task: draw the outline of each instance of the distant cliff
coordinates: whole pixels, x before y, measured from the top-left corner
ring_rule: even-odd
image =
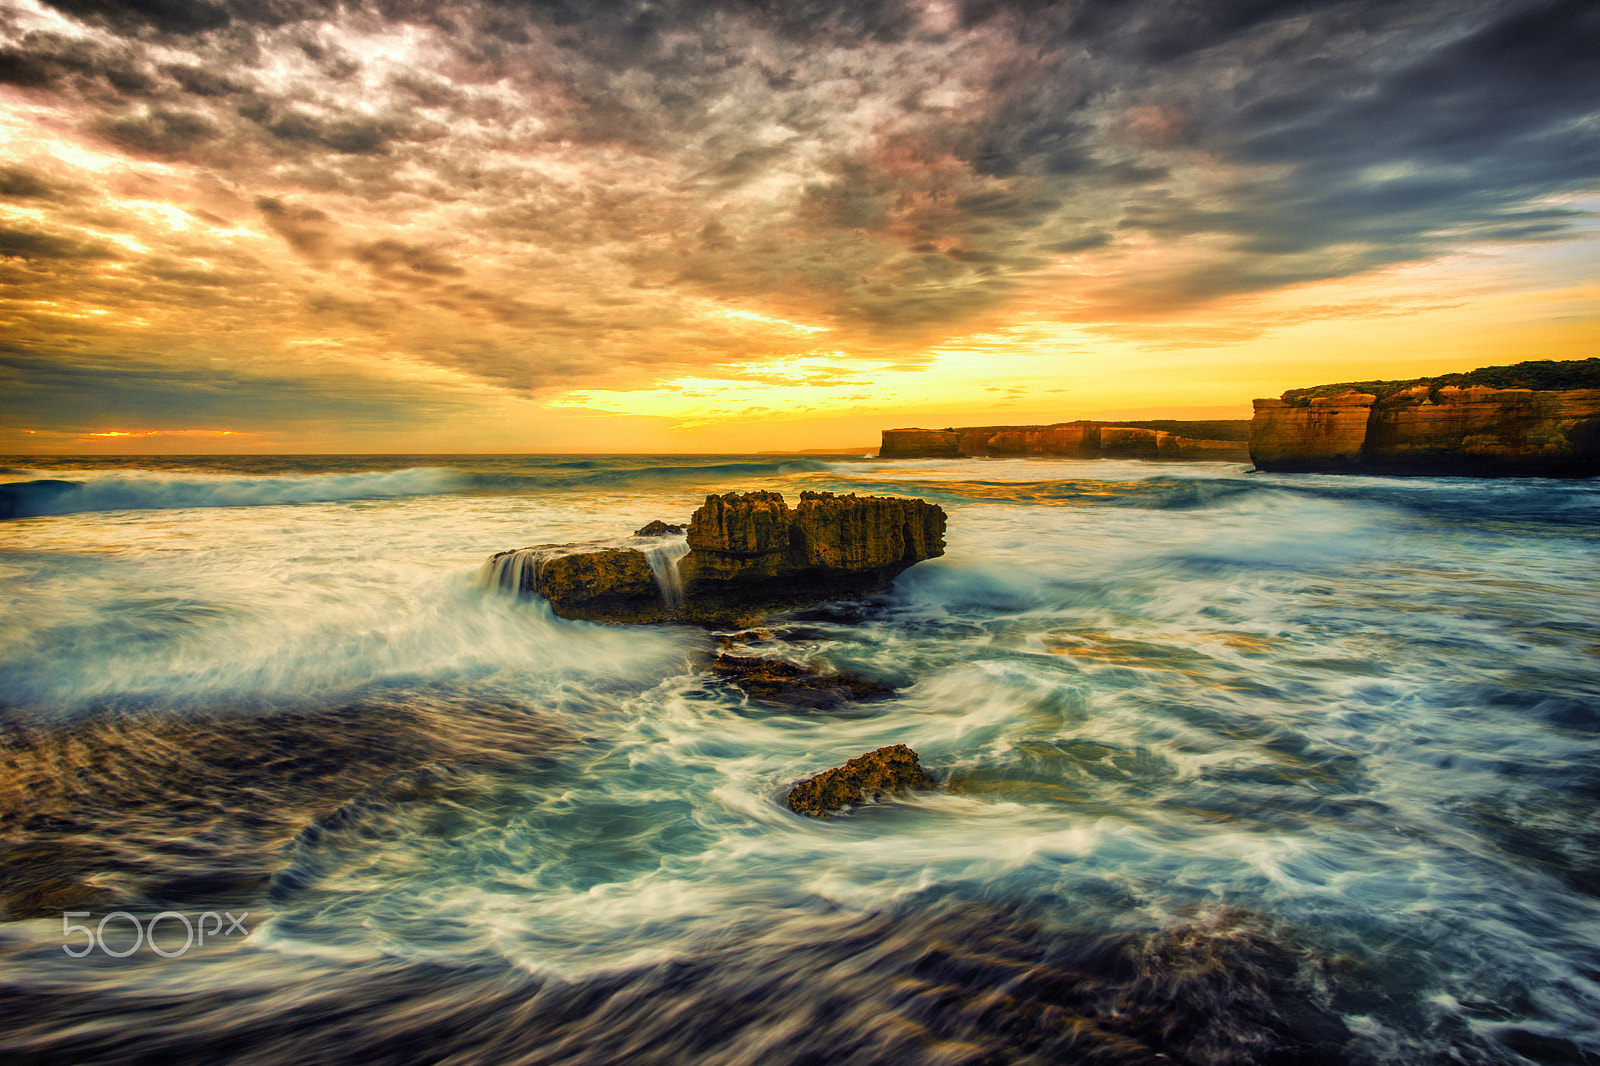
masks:
[[[1047,425],[967,427],[936,430],[917,428],[883,430],[880,457],[889,458],[1023,457],[1028,456],[1089,459],[1104,458],[1159,460],[1195,460],[1249,461],[1248,441],[1251,423],[1245,420],[1206,420],[1202,421],[1151,421],[1122,423],[1079,421]]]
[[[1286,391],[1280,399],[1256,399],[1249,453],[1258,469],[1269,471],[1329,472],[1451,476],[1592,476],[1600,473],[1600,358],[1566,362],[1536,361],[1426,379],[1357,382]]]

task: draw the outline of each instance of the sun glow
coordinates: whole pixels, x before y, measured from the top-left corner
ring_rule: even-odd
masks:
[[[101,438],[163,437],[218,437],[255,436],[256,434],[242,431],[199,429],[182,429],[184,430],[107,431],[91,432],[82,435],[79,439],[86,440]]]
[[[831,327],[812,326],[795,323],[784,319],[761,315],[754,312],[739,310],[725,310],[720,313],[725,317],[757,322],[764,324],[780,326],[807,334],[826,332],[831,332]]]

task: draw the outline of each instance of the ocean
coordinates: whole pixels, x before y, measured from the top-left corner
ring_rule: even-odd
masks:
[[[1600,486],[1593,481],[1420,479],[1258,474],[1239,464],[724,456],[5,458],[0,480],[0,976],[0,1056],[5,1062],[454,1063],[1600,1063]],[[505,548],[624,535],[654,519],[683,523],[707,494],[756,489],[921,496],[948,511],[947,554],[906,571],[884,595],[776,617],[739,640],[747,653],[820,663],[895,687],[892,698],[819,710],[755,700],[698,665],[716,638],[690,627],[613,627],[566,621],[483,582],[484,561]],[[941,786],[819,821],[786,810],[788,787],[871,748],[909,744]]]

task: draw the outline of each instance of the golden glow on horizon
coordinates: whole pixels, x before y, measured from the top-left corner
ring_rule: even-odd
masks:
[[[710,427],[805,421],[846,414],[881,413],[882,429],[941,417],[969,423],[1068,420],[1114,409],[1141,409],[1149,417],[1201,407],[1233,409],[1233,417],[1249,417],[1249,400],[1303,385],[1449,372],[1526,359],[1575,359],[1593,355],[1600,332],[1600,284],[1545,286],[1537,261],[1551,250],[1502,248],[1219,301],[1191,314],[1128,322],[1067,324],[1034,311],[1003,327],[950,339],[929,349],[904,353],[905,362],[857,358],[842,350],[790,359],[725,363],[702,375],[666,377],[634,389],[574,390],[545,401],[552,408],[667,419],[682,434]],[[1191,372],[1197,351],[1204,351],[1209,373],[1198,383]]]
[[[575,390],[546,401],[545,406],[672,419],[674,429],[686,430],[709,425],[771,419],[791,419],[812,416],[829,404],[871,405],[873,392],[883,387],[874,377],[884,371],[886,364],[867,364],[849,360],[842,352],[832,352],[784,360],[724,364],[725,376],[681,376],[659,381],[652,386],[628,390]]]
[[[178,430],[111,431],[92,432],[83,434],[81,439],[106,438],[154,437],[178,436],[217,437],[254,436],[255,434],[241,431],[197,429],[180,429]],[[31,434],[34,430],[26,430]]]

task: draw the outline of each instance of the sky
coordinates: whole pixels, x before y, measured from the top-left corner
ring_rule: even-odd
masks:
[[[1332,381],[1414,377],[1510,362],[1600,355],[1600,6],[1586,0],[1035,0],[460,0],[0,0],[0,453],[718,452],[873,446],[884,427],[1048,423],[1079,418],[1248,418],[1251,398]]]

